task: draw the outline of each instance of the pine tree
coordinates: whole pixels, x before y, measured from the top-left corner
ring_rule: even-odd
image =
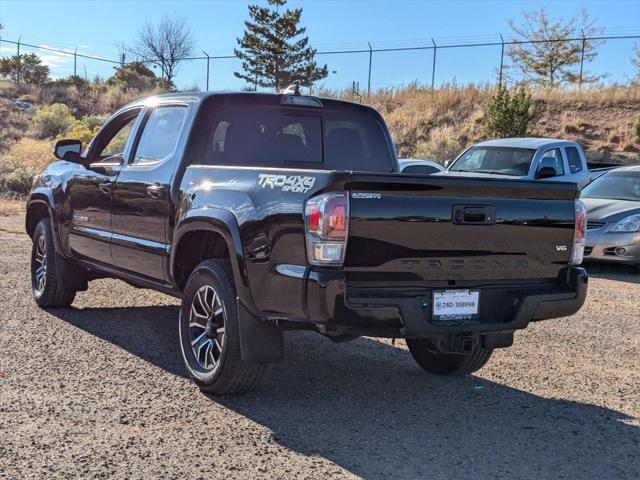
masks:
[[[279,7],[286,5],[286,0],[268,0],[269,7],[249,6],[250,21],[245,22],[246,29],[243,37],[236,39],[240,48],[234,50],[236,56],[242,60],[243,72],[234,72],[235,76],[257,86],[278,90],[292,84],[309,86],[328,75],[327,65],[319,66],[314,59],[316,51],[308,45],[308,36],[301,37],[307,28],[298,26],[303,8],[279,12]],[[270,6],[275,6],[275,10],[271,10]]]
[[[594,75],[583,69],[581,80],[578,72],[584,51],[584,64],[588,63],[597,57],[597,48],[605,41],[591,38],[601,35],[602,31],[584,10],[579,18],[575,17],[567,19],[550,20],[545,8],[524,13],[524,21],[520,25],[513,19],[509,19],[509,25],[517,37],[515,44],[510,47],[507,52],[512,61],[513,67],[520,71],[525,80],[533,84],[547,88],[552,88],[561,84],[594,83],[600,80],[603,76]]]

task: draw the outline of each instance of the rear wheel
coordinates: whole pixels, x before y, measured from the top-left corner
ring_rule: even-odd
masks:
[[[448,354],[436,352],[429,348],[428,340],[420,339],[407,339],[406,342],[412,356],[419,366],[429,373],[437,375],[447,375],[458,376],[470,374],[482,368],[488,361],[492,355],[493,349],[489,349],[479,344],[476,347],[470,354]]]
[[[57,255],[55,251],[49,218],[44,218],[38,223],[34,231],[31,262],[32,292],[37,304],[41,307],[69,307],[75,298],[76,291],[72,289],[67,288],[59,282],[58,271],[59,266],[56,260]]]
[[[200,263],[193,272],[187,282],[180,312],[179,323],[180,344],[183,361],[191,378],[205,392],[219,395],[237,393],[251,389],[257,381],[264,369],[263,365],[244,362],[241,357],[236,298],[229,261],[217,260],[207,260]]]

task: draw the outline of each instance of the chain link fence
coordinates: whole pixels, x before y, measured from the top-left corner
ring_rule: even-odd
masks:
[[[614,81],[630,81],[637,73],[631,63],[634,44],[640,40],[640,29],[627,29],[620,34],[530,41],[499,35],[493,36],[440,39],[433,38],[421,41],[353,45],[349,48],[326,48],[317,50],[317,63],[329,65],[329,76],[312,88],[352,89],[355,97],[364,97],[377,89],[395,87],[414,81],[433,88],[445,83],[482,83],[501,84],[506,81],[506,70],[511,67],[508,55],[508,46],[558,42],[579,42],[583,49],[580,62],[575,65],[579,87],[587,68]],[[91,80],[96,76],[108,78],[115,68],[138,59],[119,54],[110,57],[89,53],[86,47],[58,48],[14,38],[1,37],[0,52],[2,56],[35,52],[51,67],[52,75],[59,78],[75,75]],[[203,52],[182,61],[176,81],[179,88],[196,88],[202,90],[226,90],[255,89],[255,85],[245,84],[234,76],[233,71],[241,71],[241,62],[231,52]],[[584,47],[589,42],[598,42],[598,58],[588,66],[584,59]],[[598,67],[606,70],[611,66],[601,60],[614,60],[619,70],[614,79],[607,71],[598,71]]]

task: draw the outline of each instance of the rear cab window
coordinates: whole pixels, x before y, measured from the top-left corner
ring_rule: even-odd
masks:
[[[565,151],[567,158],[569,170],[571,174],[577,173],[583,170],[582,160],[579,152],[576,147],[565,147]]]
[[[359,106],[334,108],[304,108],[279,104],[235,105],[231,102],[203,117],[209,132],[205,157],[207,165],[227,165],[300,168],[389,172],[393,171],[393,162],[386,134],[380,123],[368,109]]]

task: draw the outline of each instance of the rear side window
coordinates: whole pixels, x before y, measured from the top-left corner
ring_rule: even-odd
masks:
[[[559,148],[554,148],[543,153],[543,154],[540,160],[540,164],[544,159],[551,159],[555,164],[555,168],[558,175],[564,175],[564,170],[562,156]]]
[[[175,152],[188,110],[186,106],[160,106],[151,111],[143,129],[132,163],[138,165],[149,164],[161,162],[173,156]]]
[[[571,174],[576,173],[582,171],[583,167],[582,166],[582,161],[579,153],[577,147],[566,147],[565,150],[567,157],[568,165]]]
[[[346,169],[380,171],[391,171],[392,164],[384,131],[375,119],[358,113],[295,109],[270,106],[232,107],[221,110],[216,116],[208,148],[207,163],[222,165],[325,168],[340,170]]]

